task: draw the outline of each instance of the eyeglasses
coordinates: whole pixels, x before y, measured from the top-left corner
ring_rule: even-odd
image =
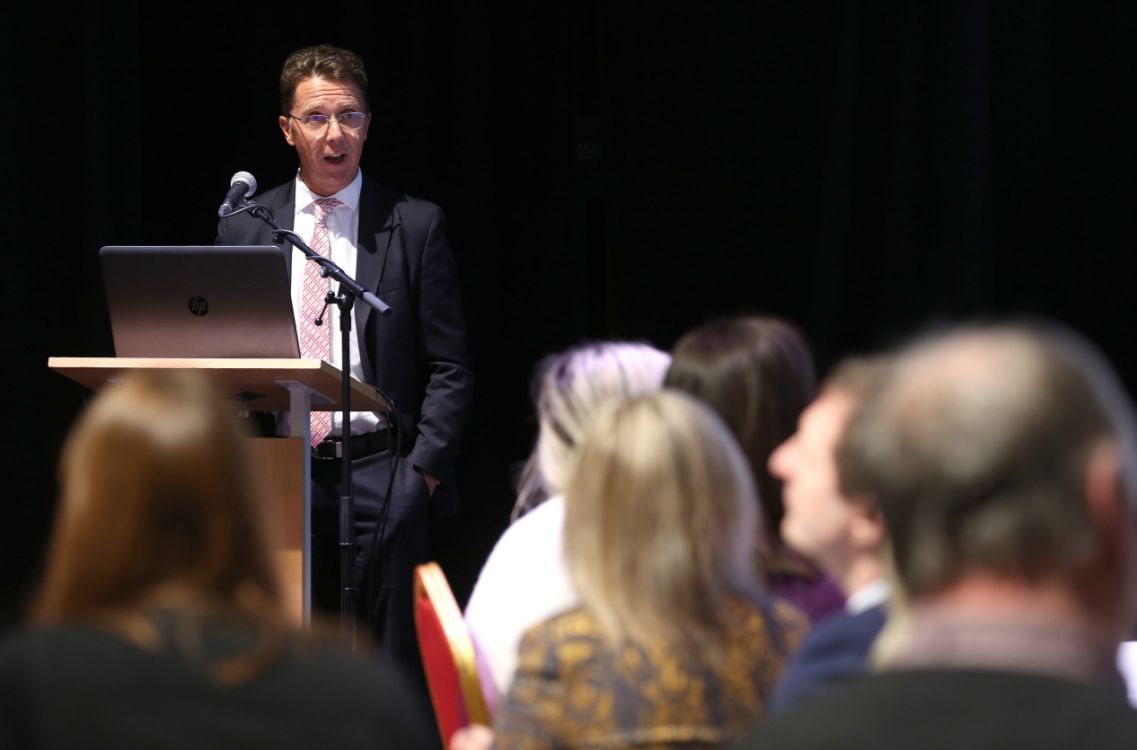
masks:
[[[314,132],[318,132],[328,128],[332,121],[337,122],[341,128],[359,129],[364,123],[368,114],[361,112],[347,112],[337,115],[330,116],[322,114],[312,114],[304,116],[296,116],[289,114],[290,118],[298,121],[307,129]]]

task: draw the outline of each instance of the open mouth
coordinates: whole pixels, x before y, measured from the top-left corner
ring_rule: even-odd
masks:
[[[345,153],[333,156],[325,156],[324,159],[327,163],[334,164],[340,164],[346,157]]]

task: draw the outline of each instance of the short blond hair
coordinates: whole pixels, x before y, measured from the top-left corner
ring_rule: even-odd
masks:
[[[565,550],[570,575],[582,602],[597,618],[610,640],[670,645],[712,644],[724,625],[729,595],[759,596],[752,561],[761,521],[749,466],[730,431],[710,408],[681,392],[666,390],[606,408],[593,422],[582,445],[566,491]]]

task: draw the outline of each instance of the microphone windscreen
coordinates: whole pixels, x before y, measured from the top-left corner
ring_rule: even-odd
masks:
[[[250,173],[246,171],[239,171],[233,175],[231,182],[231,186],[239,182],[243,182],[249,186],[243,197],[247,198],[251,196],[256,192],[257,186],[257,182],[254,176]]]

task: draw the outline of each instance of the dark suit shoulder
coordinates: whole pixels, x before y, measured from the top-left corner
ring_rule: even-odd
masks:
[[[883,605],[853,615],[844,613],[829,617],[814,627],[806,637],[800,649],[792,658],[771,702],[771,713],[781,713],[800,701],[817,695],[863,675],[868,652],[884,625],[885,615]]]
[[[234,654],[248,653],[263,633],[253,624],[195,622],[195,627],[177,632],[194,634],[187,645],[165,639],[145,650],[110,632],[84,627],[62,627],[16,634],[0,650],[0,705],[21,707],[19,715],[0,710],[0,747],[27,747],[7,740],[36,736],[40,747],[173,747],[157,737],[176,737],[187,746],[219,748],[261,746],[280,748],[325,746],[372,748],[376,737],[388,737],[391,747],[419,748],[428,726],[411,700],[401,677],[351,654],[334,642],[317,641],[306,634],[285,635],[270,665],[234,686],[219,678],[213,669]]]
[[[823,653],[833,648],[858,650],[863,655],[884,626],[886,616],[883,606],[876,606],[855,614],[841,614],[824,620],[813,628],[803,643],[803,652],[812,647]]]
[[[239,245],[272,244],[272,229],[266,224],[245,211],[231,216],[219,219],[215,243],[219,245]],[[269,210],[278,224],[289,229],[293,227],[293,213],[295,181],[291,180],[254,196],[250,200]]]
[[[824,695],[760,724],[737,748],[841,748],[875,750],[882,747],[967,748],[978,750],[1027,746],[1035,750],[1088,747],[1103,748],[1137,747],[1137,714],[1119,691],[1059,678],[1019,673],[963,669],[922,669],[888,672],[871,676],[841,691]]]
[[[397,206],[400,211],[407,211],[427,213],[441,212],[441,207],[436,203],[426,199],[410,195],[369,177],[365,173],[361,190],[361,203],[367,203],[373,205],[380,203]]]
[[[269,206],[279,206],[294,200],[295,190],[295,179],[291,179],[286,182],[271,188],[251,198],[254,202]]]

